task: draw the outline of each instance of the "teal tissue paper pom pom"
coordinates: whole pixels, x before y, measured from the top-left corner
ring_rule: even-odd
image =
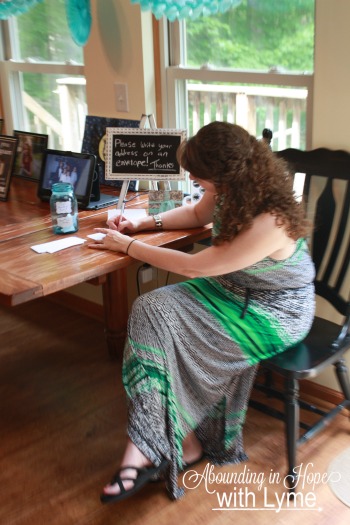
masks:
[[[91,9],[90,0],[65,0],[67,21],[70,32],[75,43],[80,46],[84,46],[89,38],[92,20],[91,15]]]
[[[231,8],[239,5],[242,0],[131,0],[131,3],[140,5],[142,11],[151,11],[157,20],[161,19],[164,15],[170,22],[183,19],[195,19],[201,16],[207,16],[215,14],[219,12],[223,13]]]
[[[26,12],[32,7],[38,3],[42,2],[44,0],[2,0],[0,3],[0,19],[6,20],[12,16],[16,16]]]

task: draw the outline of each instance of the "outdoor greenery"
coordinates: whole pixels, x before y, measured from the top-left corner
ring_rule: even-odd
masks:
[[[314,18],[315,0],[237,0],[237,5],[225,13],[186,21],[186,65],[193,67],[226,68],[246,71],[312,73],[314,68]],[[258,136],[265,126],[268,105],[273,107],[273,121],[270,126],[276,131],[279,127],[280,116],[279,100],[259,98],[255,98],[255,128],[248,131]],[[300,146],[305,148],[306,132],[305,104],[300,111]],[[196,115],[200,125],[204,125],[204,116],[208,109],[205,105],[208,99],[201,98]],[[193,121],[195,108],[189,102],[188,107],[188,126],[190,134],[195,132]],[[292,125],[294,108],[289,106],[286,113],[286,124],[289,129]],[[214,95],[210,108],[212,121],[216,118],[216,103]],[[224,121],[228,108],[225,101],[222,105]],[[290,134],[287,139],[289,144],[291,138]],[[196,84],[201,81],[191,81]]]
[[[65,0],[44,0],[26,13],[16,17],[20,59],[42,62],[61,62],[73,61],[77,63],[83,63],[83,57],[82,48],[75,44],[70,34],[66,18]],[[58,96],[52,95],[57,88],[56,75],[42,75],[25,73],[23,76],[24,90],[35,99],[48,111],[60,121],[60,112]]]
[[[17,17],[18,31],[18,36],[20,47],[21,58],[29,58],[44,61],[66,62],[68,60],[73,60],[78,63],[82,63],[82,48],[75,44],[70,34],[66,18],[65,0],[46,0],[38,4],[26,13]]]
[[[289,71],[313,71],[314,35],[314,0],[241,0],[240,4],[226,13],[186,22],[187,50],[187,64],[191,66],[201,66],[208,63],[218,67],[227,67],[236,69],[255,70],[267,70],[274,67]]]

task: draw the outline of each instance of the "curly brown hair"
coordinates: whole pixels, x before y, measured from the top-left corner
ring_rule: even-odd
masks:
[[[276,215],[278,226],[285,226],[288,235],[295,240],[306,235],[310,226],[306,219],[303,205],[296,200],[293,188],[293,178],[286,163],[275,155],[265,141],[259,141],[239,125],[215,121],[201,128],[195,136],[182,143],[178,151],[178,161],[193,177],[213,182],[217,190],[218,213],[216,217],[219,224],[223,225],[212,243],[218,245],[235,237],[240,227],[251,227],[253,219],[261,213],[270,212]]]

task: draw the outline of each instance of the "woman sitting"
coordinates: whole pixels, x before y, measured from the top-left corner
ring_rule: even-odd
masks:
[[[165,479],[170,497],[176,499],[184,493],[177,483],[178,473],[204,456],[216,466],[247,460],[243,446],[242,430],[257,363],[299,342],[309,332],[314,314],[314,268],[304,239],[308,228],[302,205],[295,199],[291,178],[284,162],[275,156],[264,141],[258,141],[240,126],[222,122],[214,122],[206,126],[180,147],[178,154],[180,164],[206,191],[199,202],[162,213],[160,217],[149,216],[132,221],[123,219],[109,222],[109,229],[97,230],[106,234],[103,240],[92,243],[89,247],[126,253],[132,257],[164,270],[186,276],[187,281],[155,290],[140,297],[134,303],[128,324],[128,334],[123,363],[123,380],[128,398],[128,436],[125,450],[118,472],[101,496],[103,502],[117,501],[133,494],[149,481],[162,475]],[[213,222],[212,245],[198,253],[192,254],[149,245],[129,235],[161,226],[165,229],[183,229],[199,227]]]

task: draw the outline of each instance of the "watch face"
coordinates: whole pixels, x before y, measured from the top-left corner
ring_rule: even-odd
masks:
[[[155,224],[156,228],[162,228],[163,225],[160,215],[154,215],[153,217],[155,221]]]

